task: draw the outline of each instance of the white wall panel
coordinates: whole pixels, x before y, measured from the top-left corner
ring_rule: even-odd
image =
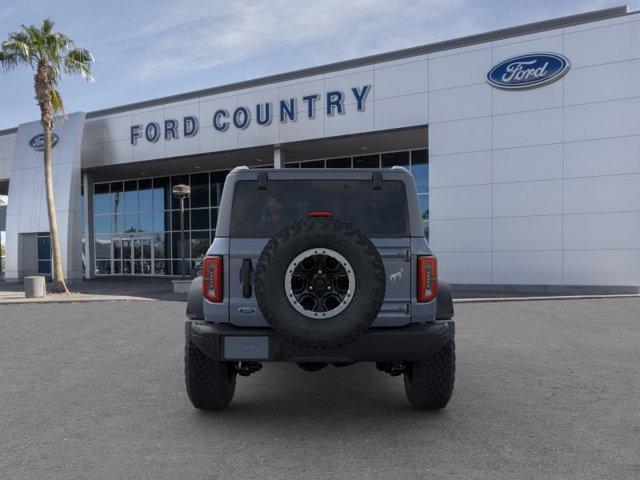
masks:
[[[594,250],[605,249],[640,249],[640,212],[608,213],[571,215],[564,215],[564,248],[569,250],[590,249]]]
[[[361,112],[357,112],[357,105],[347,103],[344,108],[345,114],[335,114],[325,118],[325,136],[336,136],[374,131],[374,114],[372,106],[374,100],[368,100],[365,104],[365,110]]]
[[[493,218],[493,250],[498,251],[531,250],[562,250],[563,228],[562,215],[546,215],[540,216]]]
[[[132,123],[132,112],[128,113],[104,117],[102,122],[103,128],[102,138],[104,142],[120,140],[124,139],[129,140],[130,138],[130,130]]]
[[[561,108],[493,116],[493,144],[495,149],[554,143],[562,142],[562,125],[563,113]]]
[[[426,93],[418,94],[376,100],[374,104],[375,116],[375,130],[383,130],[399,128],[410,126],[426,125],[428,122],[428,98]]]
[[[563,254],[564,266],[564,283],[568,285],[599,285],[636,286],[640,284],[640,250],[581,250],[577,251],[567,250]]]
[[[102,155],[102,160],[105,165],[121,163],[128,163],[133,161],[133,149],[128,138],[127,139],[119,140],[103,144]],[[99,167],[103,165],[95,165]]]
[[[375,98],[378,99],[428,92],[428,60],[423,61],[399,64],[390,67],[378,68],[374,71],[375,81]]]
[[[274,123],[278,124],[280,141],[284,143],[299,140],[304,140],[321,137],[325,137],[325,130],[324,107],[316,107],[315,119],[309,119],[307,115],[299,115],[297,122],[290,122],[280,123],[279,117],[274,119]]]
[[[447,252],[437,254],[438,262],[438,270],[439,276],[447,279],[450,283],[469,284],[487,284],[491,283],[492,277],[492,254],[489,252]]]
[[[468,85],[485,82],[485,76],[492,64],[491,51],[490,47],[485,49],[472,51],[464,53],[453,54],[436,58],[430,58],[429,63],[429,91]]]
[[[546,180],[542,181],[506,183],[493,185],[493,211],[495,217],[518,216],[547,215],[562,214],[562,180]]]
[[[215,95],[207,97],[200,100],[200,117],[199,119],[200,127],[213,127],[213,116],[216,111],[223,109],[227,111],[230,117],[226,120],[231,120],[231,116],[238,105],[237,96],[233,95]],[[233,127],[229,127],[229,131],[233,129]]]
[[[528,181],[562,178],[563,174],[563,144],[558,144],[545,145],[494,150],[493,155],[493,180],[497,183],[505,182]]]
[[[571,70],[564,79],[565,84],[564,93],[564,101],[566,105],[613,100],[640,96],[640,60],[633,60],[586,67]]]
[[[488,184],[492,183],[492,150],[473,152],[459,154],[439,155],[430,155],[429,160],[429,178],[430,188],[438,187],[468,185]]]
[[[492,215],[492,185],[478,185],[476,186],[467,186],[436,188],[430,189],[430,217],[433,220],[444,219],[452,219],[485,217],[490,218]]]
[[[562,284],[562,251],[519,251],[517,252],[495,252],[493,255],[493,284],[528,284],[537,285]]]
[[[86,121],[82,138],[82,144],[84,145],[101,143],[103,140],[103,119],[93,119],[93,120]]]
[[[511,91],[507,90],[493,89],[493,113],[496,115],[508,113],[514,113],[535,110],[540,110],[563,106],[563,86],[564,78],[557,81],[542,88],[527,89],[518,91]]]
[[[637,21],[622,24],[591,29],[573,33],[566,33],[564,41],[565,55],[570,59],[574,68],[631,59],[640,58],[640,30]]]
[[[630,174],[628,175],[616,175],[597,177],[566,179],[564,185],[564,210],[565,214],[579,213],[615,212],[640,210],[640,174]]]
[[[429,242],[431,247],[436,254],[443,252],[468,251],[481,251],[490,252],[492,249],[492,220],[489,218],[482,218],[478,219],[438,220],[430,220]]]
[[[579,177],[631,173],[640,173],[640,136],[624,137],[565,143],[564,148],[564,176],[569,177]]]
[[[429,126],[429,138],[430,154],[435,155],[487,150],[492,149],[492,140],[491,136],[492,126],[492,121],[491,117],[481,117],[483,118],[468,119],[449,122],[437,123],[431,123]]]
[[[279,99],[297,98],[296,105],[298,112],[306,114],[308,106],[306,102],[302,101],[302,97],[318,93],[319,97],[314,103],[314,107],[324,109],[326,98],[324,94],[324,75],[310,77],[293,81],[281,82],[278,86],[278,95]],[[279,115],[279,101],[273,103],[274,113]]]
[[[214,129],[213,126],[203,126],[201,125],[199,134],[201,151],[210,152],[229,150],[238,148],[238,130],[230,127],[225,132],[220,132]]]
[[[492,114],[492,89],[487,83],[467,86],[429,92],[429,122],[439,122],[484,116],[488,116]]]
[[[629,99],[572,106],[565,107],[564,120],[564,129],[565,141],[575,141],[640,134],[640,98]]]
[[[357,101],[351,89],[355,87],[361,88],[365,85],[372,85],[374,91],[369,92],[366,98],[367,101],[372,101],[375,96],[374,73],[372,66],[353,73],[347,74],[336,74],[334,77],[329,74],[325,75],[325,91],[324,93],[337,90],[343,92],[345,105],[355,105]]]
[[[256,123],[254,119],[246,129],[238,131],[238,143],[240,148],[257,146],[278,144],[280,142],[279,133],[279,117],[275,117],[269,125],[263,126]]]
[[[513,56],[535,52],[550,52],[562,54],[564,49],[563,43],[562,30],[553,30],[555,31],[540,32],[537,37],[517,37],[507,40],[498,41],[493,43],[493,60],[495,64]]]

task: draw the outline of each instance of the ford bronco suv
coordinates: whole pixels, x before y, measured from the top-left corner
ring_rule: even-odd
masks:
[[[237,376],[246,376],[259,370],[268,361],[294,362],[306,371],[316,371],[328,365],[343,366],[359,362],[375,362],[378,369],[392,375],[403,375],[407,398],[413,406],[425,409],[444,409],[453,393],[455,369],[453,305],[448,283],[437,277],[437,262],[426,241],[413,176],[403,167],[380,170],[312,169],[253,169],[238,166],[227,176],[222,195],[215,238],[203,261],[202,276],[194,279],[188,295],[185,355],[185,379],[189,398],[196,408],[208,410],[225,408],[233,398]]]

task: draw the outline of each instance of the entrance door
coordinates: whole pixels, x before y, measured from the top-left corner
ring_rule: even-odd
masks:
[[[152,246],[153,242],[152,237],[121,237],[112,239],[113,265],[113,275],[152,275],[153,271],[153,251]]]

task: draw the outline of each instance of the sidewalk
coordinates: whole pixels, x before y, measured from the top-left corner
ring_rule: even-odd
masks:
[[[173,292],[171,279],[157,278],[102,278],[97,279],[67,282],[71,293],[68,295],[48,293],[44,298],[26,299],[24,295],[24,287],[21,282],[15,283],[0,282],[0,305],[11,304],[40,303],[56,303],[117,300],[115,301],[146,301],[150,300],[171,301],[186,301],[186,294],[177,294]],[[47,292],[52,284],[47,283]]]

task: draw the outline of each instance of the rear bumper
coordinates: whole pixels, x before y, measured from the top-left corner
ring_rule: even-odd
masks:
[[[414,325],[398,328],[372,328],[349,345],[331,349],[310,349],[293,345],[276,336],[271,328],[241,328],[198,321],[187,321],[186,326],[186,337],[209,357],[219,361],[281,361],[300,362],[415,361],[427,359],[453,338],[455,331],[453,321],[449,320],[426,324]]]

